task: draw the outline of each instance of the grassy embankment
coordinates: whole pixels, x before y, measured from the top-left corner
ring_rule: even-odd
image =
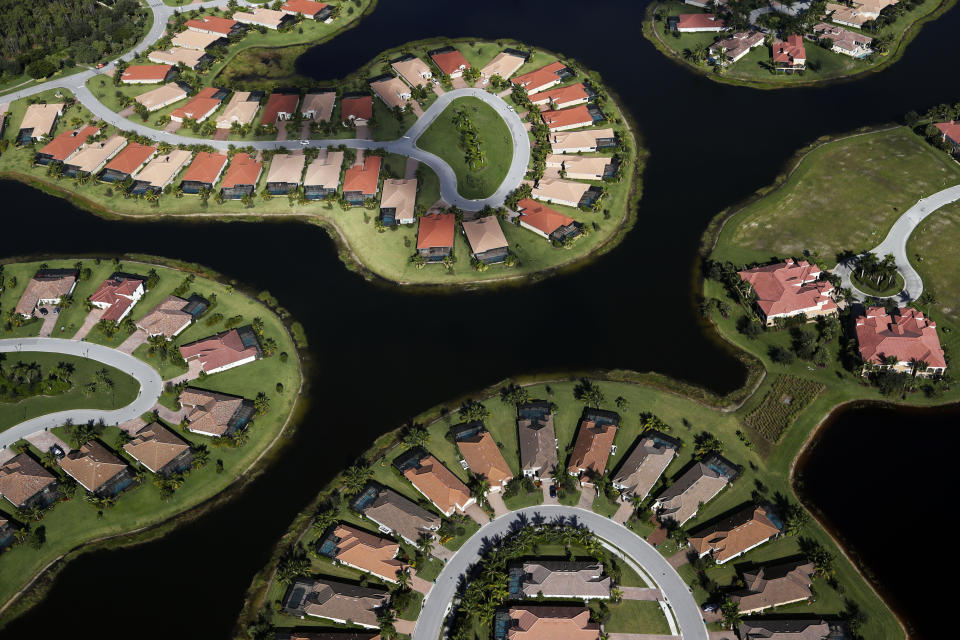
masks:
[[[169,424],[178,435],[194,445],[205,445],[210,448],[210,460],[206,466],[191,473],[169,501],[162,501],[149,473],[141,485],[122,494],[115,505],[98,517],[97,508],[85,500],[81,489],[71,501],[57,504],[38,524],[46,528],[47,541],[39,551],[25,544],[0,554],[0,602],[5,603],[0,622],[11,619],[40,599],[64,563],[58,561],[55,570],[47,571],[26,593],[11,604],[11,599],[58,558],[68,558],[118,542],[108,540],[151,529],[147,536],[160,534],[152,528],[191,509],[190,518],[199,515],[198,508],[251,474],[280,436],[293,413],[301,385],[301,374],[297,349],[284,324],[271,310],[230,285],[223,284],[198,265],[181,265],[198,275],[189,290],[206,296],[216,294],[217,303],[208,316],[219,312],[226,318],[242,314],[244,325],[259,316],[265,321],[265,335],[277,341],[277,355],[193,382],[198,387],[252,398],[264,391],[270,399],[270,411],[254,421],[247,443],[240,447],[218,446],[218,440],[189,433]],[[179,269],[136,262],[132,259],[121,262],[126,271],[145,274],[153,267],[158,273],[161,282],[145,296],[132,313],[136,319],[148,312],[152,306],[171,293],[187,274]],[[115,268],[112,262],[104,261],[98,265],[86,258],[83,265],[93,270],[92,277],[78,284],[77,299],[87,295]],[[182,333],[180,343],[210,335],[224,328],[223,321],[208,326],[204,318]],[[64,314],[64,336],[72,335],[82,320],[83,305],[78,302]],[[18,277],[17,287],[4,291],[4,301],[18,298],[28,278]],[[5,271],[33,272],[39,263],[6,264]],[[46,260],[51,268],[72,266],[77,260]],[[115,427],[103,433],[102,441],[114,449]],[[281,362],[280,352],[288,353],[288,362]],[[222,472],[217,470],[217,461],[222,461]],[[3,505],[5,515],[14,516]],[[278,382],[284,386],[281,392],[276,386]]]

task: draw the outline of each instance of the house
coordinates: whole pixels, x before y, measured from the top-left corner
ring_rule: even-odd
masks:
[[[456,222],[455,215],[451,213],[436,213],[423,216],[419,218],[417,243],[417,252],[428,262],[441,262],[453,253],[455,226]]]
[[[263,27],[276,30],[285,22],[290,20],[290,16],[282,11],[276,11],[259,7],[255,7],[251,12],[237,11],[233,12],[233,19],[243,24]]]
[[[444,74],[452,79],[462,77],[463,71],[471,67],[470,63],[466,60],[460,51],[450,46],[428,52],[430,57],[440,70]]]
[[[470,220],[464,220],[461,225],[471,250],[471,257],[476,259],[485,264],[493,264],[503,262],[509,254],[509,245],[496,215],[490,215]]]
[[[578,476],[585,473],[594,476],[602,476],[605,472],[608,459],[611,453],[620,418],[618,413],[596,409],[585,409],[582,416],[568,466],[568,471],[571,475]]]
[[[207,15],[196,19],[187,20],[185,23],[186,28],[192,31],[203,33],[215,34],[225,38],[242,30],[240,23],[236,20],[220,17]]]
[[[410,88],[399,78],[392,76],[385,76],[370,81],[369,85],[372,90],[390,109],[399,108],[404,108],[411,97]]]
[[[289,586],[284,596],[281,607],[286,614],[302,618],[308,616],[329,620],[338,624],[345,624],[349,621],[356,625],[371,629],[379,628],[378,614],[389,605],[390,595],[387,591],[358,586],[325,578],[314,579],[308,578],[297,578]]]
[[[432,455],[420,448],[415,447],[394,460],[393,464],[410,482],[424,496],[445,516],[449,517],[456,511],[463,513],[475,501],[466,485]]]
[[[634,448],[613,477],[613,486],[628,496],[636,496],[642,499],[646,497],[674,458],[681,445],[680,441],[655,430],[651,430],[641,434]]]
[[[287,0],[281,7],[282,13],[291,16],[301,15],[307,18],[320,21],[324,21],[328,19],[332,12],[332,7],[328,4],[311,0]]]
[[[58,117],[63,115],[65,103],[53,103],[51,104],[32,104],[27,106],[17,136],[17,144],[25,144],[33,140],[39,140],[50,136]]]
[[[357,126],[366,126],[372,117],[372,96],[368,95],[344,95],[341,102],[341,119],[342,123],[352,123]]]
[[[560,178],[561,170],[565,178],[576,180],[584,180],[601,181],[616,174],[618,163],[614,158],[602,156],[597,157],[577,155],[551,154],[545,158],[546,170],[545,177]]]
[[[156,111],[184,99],[188,96],[188,92],[176,82],[170,82],[162,86],[152,90],[136,96],[135,101],[144,106],[148,112]]]
[[[830,23],[822,22],[813,27],[813,33],[823,39],[829,39],[832,51],[858,59],[864,58],[871,54],[873,39],[865,35],[851,31]]]
[[[582,131],[572,131],[551,133],[550,138],[551,147],[554,153],[569,153],[594,152],[616,148],[618,144],[615,131],[611,128],[605,129],[594,129]]]
[[[581,104],[585,104],[594,95],[592,91],[588,90],[584,83],[576,83],[576,84],[540,92],[530,98],[533,105],[542,106],[547,106],[551,109],[557,110],[564,109]]]
[[[787,318],[803,314],[808,317],[838,314],[838,308],[831,296],[834,287],[828,280],[820,281],[821,271],[817,265],[804,261],[795,262],[792,258],[782,262],[737,272],[740,278],[751,285],[756,295],[756,308],[767,326],[774,326],[777,318]]]
[[[129,191],[134,194],[143,194],[151,191],[160,192],[173,181],[182,169],[192,158],[192,152],[185,149],[173,149],[170,153],[156,156],[136,174],[134,183]]]
[[[371,574],[393,583],[398,582],[398,574],[410,566],[396,558],[400,548],[399,544],[346,524],[337,524],[315,544],[319,554],[330,558],[337,562]]]
[[[542,474],[550,477],[558,467],[557,442],[555,434],[553,415],[550,402],[544,401],[535,401],[518,405],[518,436],[520,451],[520,464],[522,473],[526,476],[538,477]]]
[[[518,69],[526,63],[528,55],[509,49],[499,53],[488,63],[480,70],[481,85],[485,86],[493,76],[498,76],[505,80],[509,79]]]
[[[93,175],[100,171],[108,161],[118,154],[127,144],[127,138],[117,134],[105,140],[86,143],[83,147],[63,162],[63,174],[68,177],[75,177],[81,173]]]
[[[582,182],[576,182],[559,178],[551,178],[543,177],[533,186],[531,194],[533,198],[551,203],[559,204],[571,207],[587,206],[595,201],[602,189]]]
[[[323,91],[314,91],[307,93],[304,97],[301,112],[304,118],[310,119],[315,122],[330,122],[335,104],[336,94],[335,90],[327,90]]]
[[[105,311],[100,319],[119,323],[131,312],[134,306],[145,293],[144,284],[146,279],[141,276],[133,275],[117,272],[108,277],[89,298],[93,306]]]
[[[855,326],[860,356],[864,363],[876,367],[889,368],[900,373],[913,373],[916,367],[916,375],[926,377],[943,374],[947,365],[936,329],[937,325],[920,311],[909,307],[902,307],[889,314],[884,307],[870,307],[863,316],[856,317]],[[870,369],[865,366],[864,373]]]
[[[416,220],[415,206],[417,191],[417,179],[385,179],[383,183],[380,207],[380,220],[387,227],[397,224],[413,224]]]
[[[184,174],[179,186],[184,193],[196,194],[205,189],[210,191],[219,179],[229,159],[226,154],[202,151],[195,156]]]
[[[77,270],[71,269],[39,269],[28,283],[15,308],[16,312],[25,317],[31,317],[38,306],[59,304],[62,298],[69,296],[73,293],[77,280]]]
[[[842,4],[828,3],[825,8],[831,20],[835,23],[856,28],[862,28],[866,22],[874,20],[879,17],[882,10],[887,7],[898,3],[898,0],[866,0],[852,2],[850,6]]]
[[[122,447],[126,452],[152,472],[159,475],[167,476],[188,470],[191,466],[192,454],[190,445],[177,435],[159,423],[153,422],[142,427],[133,434],[133,439]]]
[[[309,200],[317,200],[325,198],[331,193],[336,194],[339,185],[344,156],[344,151],[319,150],[318,156],[307,166],[303,183],[305,196]]]
[[[89,492],[101,497],[114,497],[133,484],[134,479],[129,466],[96,440],[91,440],[76,450],[71,451],[58,461],[61,468]]]
[[[213,87],[207,87],[202,89],[189,101],[183,106],[176,109],[170,114],[170,119],[177,122],[181,122],[188,118],[202,123],[218,109],[222,101],[226,97],[227,91]]]
[[[948,142],[954,154],[960,152],[960,123],[953,120],[948,122],[935,123],[935,126],[942,132],[942,139]]]
[[[553,242],[561,242],[568,238],[575,238],[581,234],[582,225],[573,219],[558,212],[532,199],[526,198],[518,202],[517,209],[520,214],[520,226],[527,229]]]
[[[712,13],[694,13],[690,14],[680,14],[677,19],[674,29],[680,33],[711,32],[718,32],[726,29],[726,21],[718,17]]]
[[[706,504],[739,476],[740,472],[738,467],[718,454],[711,453],[691,466],[671,485],[659,495],[653,505],[653,509],[661,521],[670,520],[682,525],[695,516],[701,505]]]
[[[548,127],[551,132],[556,132],[585,127],[592,125],[594,121],[593,116],[586,105],[579,105],[574,107],[557,111],[550,110],[542,112],[543,121]]]
[[[206,338],[180,346],[180,354],[188,364],[193,360],[199,360],[200,370],[207,374],[211,374],[223,371],[255,361],[263,355],[256,334],[250,326],[246,326],[228,330]]]
[[[166,83],[170,81],[175,74],[174,66],[168,64],[153,64],[149,65],[131,65],[125,68],[121,76],[121,82],[125,84],[151,84]]]
[[[450,431],[455,443],[469,470],[475,475],[485,478],[490,486],[490,491],[498,492],[512,479],[513,475],[492,435],[485,428],[481,421],[475,421],[451,427]]]
[[[58,498],[56,477],[52,474],[27,453],[20,453],[0,465],[0,494],[17,509],[29,509],[35,506],[43,508],[51,504]]]
[[[289,633],[279,632],[274,635],[275,640],[380,640],[379,629],[365,631],[349,630],[336,630],[312,632],[294,630]]]
[[[797,71],[801,71],[805,69],[806,55],[802,37],[796,34],[792,34],[787,36],[786,40],[774,39],[772,46],[772,58],[776,70],[791,73]]]
[[[269,193],[275,195],[283,195],[296,190],[301,183],[306,160],[305,156],[299,152],[289,154],[277,154],[273,156],[266,180],[266,188]]]
[[[66,131],[60,134],[41,148],[34,160],[37,164],[46,165],[53,163],[63,163],[85,145],[89,139],[98,135],[100,130],[97,126],[87,125],[79,129]]]
[[[254,159],[246,153],[238,153],[233,157],[221,184],[221,194],[228,199],[240,199],[246,195],[250,195],[254,192],[262,171],[262,163]]]
[[[148,58],[151,62],[175,65],[182,64],[191,69],[195,70],[202,64],[211,58],[205,51],[203,51],[174,47],[167,50],[158,50],[152,51],[148,54]]]
[[[591,621],[590,609],[580,606],[548,605],[515,605],[498,615],[495,626],[498,632],[494,636],[496,640],[600,640],[600,624]]]
[[[557,61],[548,65],[511,79],[511,82],[524,88],[529,96],[559,84],[563,80],[573,75],[572,71],[562,62]]]
[[[727,6],[728,3],[727,0],[683,0],[684,4],[698,7],[702,9],[706,9],[710,8],[710,3],[713,2],[714,6]]]
[[[223,44],[223,38],[220,34],[214,33],[205,33],[188,29],[175,35],[171,40],[171,44],[175,47],[200,51],[202,52],[219,43]]]
[[[190,325],[210,305],[207,301],[199,296],[192,296],[188,301],[176,296],[170,295],[161,302],[142,318],[136,322],[137,327],[142,330],[150,337],[161,335],[169,340],[178,335]]]
[[[217,129],[230,129],[234,123],[241,125],[248,125],[252,123],[260,106],[260,92],[235,92],[228,103],[222,114],[217,117],[216,122]]]
[[[254,403],[241,397],[190,387],[186,387],[177,399],[184,408],[189,409],[184,416],[188,424],[187,429],[192,432],[213,437],[229,436],[245,428],[255,415]]]
[[[425,86],[429,85],[432,74],[429,67],[419,58],[409,54],[391,62],[392,69],[410,86]]]
[[[511,563],[508,569],[509,579],[509,597],[514,598],[573,598],[586,600],[610,598],[611,578],[605,575],[602,563],[592,561],[526,560],[519,562]]]
[[[343,181],[343,198],[352,205],[363,205],[366,199],[377,197],[381,160],[380,156],[372,155],[365,155],[362,159],[358,157],[358,162],[345,171]]]
[[[127,146],[110,161],[99,175],[99,179],[105,182],[122,182],[133,177],[153,156],[157,152],[157,147],[130,141]]]
[[[432,512],[428,511],[390,488],[371,482],[351,503],[352,508],[377,525],[380,531],[389,535],[398,535],[412,545],[417,545],[423,536],[432,536],[441,524],[441,518]]]
[[[700,558],[710,554],[717,564],[723,564],[780,535],[780,528],[775,517],[768,508],[755,506],[751,504],[720,520],[689,533],[689,542]]]
[[[812,563],[804,561],[794,561],[763,566],[741,573],[746,588],[734,592],[729,595],[731,601],[737,604],[742,615],[750,615],[774,607],[808,600],[813,597],[811,582],[815,569]]]
[[[740,640],[850,640],[851,636],[847,633],[843,624],[838,622],[831,622],[821,619],[765,619],[749,618],[739,624],[737,631]]]
[[[10,521],[0,513],[0,550],[7,548],[15,542],[15,533],[16,529]]]
[[[745,31],[732,34],[726,38],[718,41],[709,47],[709,51],[711,56],[714,60],[718,60],[721,52],[726,55],[722,65],[727,66],[738,61],[748,54],[754,48],[764,44],[764,34],[759,31]]]
[[[273,92],[270,95],[264,108],[262,119],[263,124],[271,124],[275,123],[279,120],[290,120],[296,113],[299,102],[299,94],[294,93],[290,94]]]

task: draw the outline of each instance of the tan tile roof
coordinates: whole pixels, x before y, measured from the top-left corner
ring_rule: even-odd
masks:
[[[150,335],[164,335],[169,339],[191,323],[193,317],[188,313],[184,312],[183,308],[187,305],[187,300],[171,295],[166,298],[141,319],[137,322],[137,326],[143,329]]]
[[[26,453],[20,453],[0,466],[0,494],[18,508],[39,493],[56,482],[56,477]]]
[[[304,181],[304,186],[319,186],[325,188],[335,188],[339,185],[341,169],[343,164],[344,155],[343,151],[333,151],[321,150],[318,156],[307,166]]]
[[[694,516],[699,509],[700,505],[708,502],[729,484],[730,480],[725,474],[718,472],[710,462],[709,457],[703,461],[698,461],[657,497],[658,513],[661,520],[670,519],[682,524]]]
[[[311,119],[316,122],[326,122],[330,121],[335,104],[336,98],[336,91],[319,92],[307,93],[304,98],[301,110],[304,114],[311,111],[315,112]]]
[[[507,633],[508,640],[598,640],[600,636],[599,624],[590,622],[590,612],[586,607],[570,606],[530,605],[526,606],[514,606],[509,609],[509,616],[514,622]]]
[[[199,65],[206,52],[178,47],[174,47],[168,50],[159,50],[149,53],[147,58],[153,62],[175,65],[182,63],[189,68],[194,69]]]
[[[52,103],[48,104],[30,104],[25,111],[20,127],[22,129],[33,128],[32,138],[36,138],[49,135],[58,116],[62,115],[64,107],[64,103]]]
[[[417,179],[385,179],[382,186],[382,194],[380,208],[395,208],[397,220],[415,219],[415,206],[417,190]]]
[[[767,511],[763,508],[750,505],[723,519],[690,533],[689,542],[699,555],[710,553],[717,562],[721,564],[743,553],[747,550],[779,534],[781,530],[769,519]]]
[[[186,418],[189,423],[189,430],[215,436],[222,436],[228,428],[231,419],[243,403],[243,398],[206,390],[188,387],[179,395],[179,403],[189,409],[186,413]]]
[[[815,569],[813,563],[798,561],[763,566],[743,573],[745,588],[730,594],[730,599],[739,605],[740,612],[745,615],[761,611],[773,607],[809,599],[813,596],[811,582]]]
[[[399,544],[349,525],[341,524],[334,527],[333,534],[338,540],[335,556],[336,560],[363,570],[390,581],[396,581],[397,573],[409,566],[395,558],[399,550]]]
[[[639,442],[617,471],[613,478],[613,482],[629,494],[646,497],[676,455],[680,443],[656,431],[651,431],[640,436]]]
[[[591,472],[601,476],[605,471],[610,452],[617,430],[617,426],[608,424],[598,425],[592,420],[582,420],[580,425],[568,468],[571,473],[577,473],[582,470]]]
[[[607,138],[615,138],[615,131],[611,128],[604,129],[594,129],[579,131],[575,131],[555,132],[550,135],[551,146],[554,152],[561,152],[565,150],[590,149],[597,150],[597,140]]]
[[[242,125],[248,124],[252,122],[260,106],[258,101],[249,101],[250,92],[236,92],[228,103],[222,114],[218,115],[216,120],[218,128],[230,128],[233,122],[237,122]]]
[[[137,173],[136,180],[149,183],[153,187],[162,188],[167,185],[192,158],[192,152],[184,149],[175,149],[165,155],[160,155],[151,160],[146,166]]]
[[[389,603],[390,595],[385,591],[352,585],[327,578],[313,580],[301,579],[292,584],[288,592],[298,587],[308,591],[302,606],[305,613],[310,616],[341,621],[350,620],[357,624],[374,628],[378,626],[377,612]]]
[[[556,178],[541,178],[532,190],[532,197],[550,202],[556,202],[570,206],[576,206],[585,193],[591,188],[589,184]]]
[[[171,82],[162,86],[139,95],[134,99],[139,103],[146,107],[148,111],[153,111],[183,99],[187,98],[187,92],[175,82]]]
[[[424,86],[430,84],[429,78],[432,78],[432,73],[426,63],[418,57],[412,56],[410,58],[392,63],[392,68],[409,84],[415,86]]]
[[[518,419],[518,428],[521,466],[523,470],[536,468],[544,471],[544,475],[552,473],[554,468],[558,466],[556,440],[553,413],[548,413],[545,419],[535,425],[531,419]]]
[[[587,180],[602,180],[604,172],[612,159],[608,157],[595,157],[575,155],[551,154],[546,157],[546,167],[556,167],[564,169],[568,178]]]
[[[290,153],[292,154],[278,154],[274,155],[266,179],[267,183],[277,182],[286,183],[300,184],[306,160],[303,154]]]
[[[127,145],[127,138],[117,134],[104,141],[97,141],[87,144],[79,151],[68,158],[64,164],[75,167],[80,171],[88,173],[94,173],[104,166],[106,162],[114,156]]]
[[[125,444],[124,450],[154,473],[161,471],[164,467],[191,447],[178,436],[157,422],[152,422],[137,431],[132,441]]]
[[[49,156],[53,159],[63,162],[86,143],[88,137],[95,136],[100,132],[98,127],[88,125],[76,130],[69,130],[61,133],[39,150],[39,153]]]
[[[255,24],[277,29],[286,15],[281,11],[276,11],[259,7],[255,7],[252,12],[236,11],[233,15],[233,19],[246,24]]]
[[[410,482],[445,514],[450,513],[457,505],[464,506],[470,498],[470,491],[466,485],[432,455],[427,455],[419,461],[419,468],[410,468],[404,471],[404,475]]]
[[[67,453],[59,462],[60,466],[72,477],[86,489],[91,492],[95,492],[106,484],[118,474],[125,470],[127,466],[123,461],[94,439],[78,449]]]
[[[496,215],[491,215],[481,218],[462,222],[463,229],[473,253],[480,253],[509,246]]]
[[[390,108],[399,107],[404,108],[410,95],[410,88],[400,79],[396,77],[390,77],[390,78],[369,83],[371,88],[378,97]]]
[[[604,575],[603,565],[597,562],[577,561],[530,560],[521,563],[523,574],[521,590],[525,596],[535,598],[541,593],[546,597],[579,598],[605,598],[610,596],[611,578]]]
[[[30,315],[41,300],[58,300],[69,293],[73,288],[76,282],[76,277],[72,275],[53,277],[38,277],[38,272],[28,283],[16,307],[16,311],[23,315]]]
[[[172,46],[204,51],[218,41],[222,39],[222,35],[215,33],[205,33],[189,29],[174,36],[171,41]]]
[[[504,79],[509,79],[525,62],[524,58],[505,52],[500,52],[490,62],[481,69],[481,75],[486,78],[497,75]]]
[[[513,475],[491,434],[484,430],[474,436],[456,441],[459,450],[474,474],[485,477],[492,486],[500,485],[510,480]]]

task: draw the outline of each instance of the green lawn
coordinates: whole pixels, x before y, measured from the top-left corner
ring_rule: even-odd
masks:
[[[867,280],[861,279],[855,271],[851,277],[853,284],[861,291],[866,294],[879,297],[887,297],[892,296],[902,291],[904,284],[904,280],[902,276],[899,272],[895,273],[895,277],[892,282],[886,283],[881,287],[877,287],[876,283],[868,279]]]
[[[455,99],[417,141],[417,146],[444,159],[453,169],[457,177],[458,191],[462,197],[473,199],[484,198],[493,194],[503,181],[509,169],[513,156],[513,146],[509,129],[498,113],[484,102],[476,98],[467,97]],[[469,167],[461,143],[461,136],[454,124],[454,117],[460,111],[465,112],[476,127],[481,151],[486,157],[486,163],[478,169]]]
[[[932,291],[938,299],[937,310],[947,318],[954,327],[960,326],[960,271],[957,267],[957,255],[956,248],[960,239],[960,203],[953,203],[940,209],[922,222],[909,239],[907,245],[907,252],[911,262],[923,279],[925,292]],[[952,336],[941,331],[941,340]],[[942,318],[934,317],[939,323]]]
[[[658,602],[624,600],[617,604],[609,605],[610,613],[610,618],[604,626],[604,631],[608,633],[624,633],[669,634],[670,630],[665,616]]]
[[[507,507],[512,510],[517,510],[527,507],[540,505],[543,501],[543,490],[537,487],[534,491],[528,493],[522,490],[516,495],[508,498],[504,498],[504,502]]]

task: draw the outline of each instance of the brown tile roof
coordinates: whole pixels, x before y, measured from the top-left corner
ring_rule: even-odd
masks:
[[[491,434],[487,430],[482,430],[476,435],[456,441],[457,446],[473,473],[485,477],[492,486],[502,485],[511,479],[513,475]]]
[[[486,65],[481,70],[481,75],[486,78],[497,75],[504,79],[508,79],[526,62],[524,58],[507,52],[500,52]]]
[[[344,97],[341,102],[341,116],[342,122],[346,122],[351,119],[371,120],[372,116],[372,96],[354,96],[350,97]]]
[[[509,246],[496,215],[490,215],[485,217],[462,222],[463,229],[473,253],[480,253]]]
[[[856,333],[861,357],[866,363],[883,364],[886,356],[895,356],[899,363],[909,364],[914,361],[925,361],[929,367],[945,368],[947,365],[936,329],[936,323],[925,316],[921,311],[907,307],[899,308],[895,314],[889,315],[884,307],[872,307],[866,311],[865,315],[856,318]]]
[[[42,275],[39,271],[28,283],[16,307],[16,311],[23,315],[30,315],[41,300],[58,300],[71,292],[76,282],[76,275],[68,275],[48,277]]]
[[[148,65],[129,65],[123,72],[120,79],[125,82],[154,82],[158,83],[165,82],[169,73],[174,67],[169,64],[152,64]]]
[[[469,488],[448,469],[433,456],[429,454],[419,461],[419,467],[405,469],[404,474],[410,482],[445,514],[451,513],[457,506],[464,507],[471,498]]]
[[[726,20],[718,19],[713,13],[693,13],[689,14],[682,14],[678,15],[677,30],[694,29],[714,29],[719,30],[726,27]]]
[[[217,33],[223,36],[229,36],[234,28],[239,24],[236,20],[214,16],[203,16],[197,19],[186,20],[185,27],[198,31],[208,31]]]
[[[262,122],[266,124],[274,123],[281,112],[287,114],[292,114],[296,112],[299,101],[299,94],[291,94],[271,93],[264,108],[262,118]]]
[[[393,490],[385,487],[377,487],[377,496],[370,504],[363,509],[363,514],[371,520],[390,529],[411,543],[417,543],[421,535],[439,527],[441,522],[440,517],[425,509]]]
[[[419,219],[417,245],[417,249],[427,249],[441,247],[453,247],[454,243],[455,223],[455,215],[450,213],[422,215]]]
[[[610,452],[617,430],[617,426],[608,424],[598,425],[592,420],[582,420],[580,425],[568,468],[569,473],[577,473],[584,471],[588,471],[601,476],[605,471]]]
[[[558,107],[562,108],[568,104],[574,102],[588,100],[589,96],[583,83],[577,83],[572,85],[561,87],[540,92],[533,97],[532,102],[537,105],[549,103]]]
[[[553,414],[548,412],[544,420],[535,423],[531,418],[518,419],[518,427],[521,469],[525,470],[530,469],[538,469],[544,471],[544,475],[553,473],[554,468],[558,466],[556,440]]]
[[[227,170],[221,185],[224,188],[231,188],[238,185],[256,185],[262,170],[262,163],[254,159],[246,153],[237,153],[233,158]]]
[[[804,63],[806,59],[806,54],[802,37],[796,34],[788,35],[785,41],[775,40],[772,45],[772,58],[775,63],[785,63],[791,65],[799,65]]]
[[[338,621],[350,620],[356,624],[372,628],[378,627],[377,612],[389,603],[390,594],[385,591],[352,585],[327,578],[311,579],[303,578],[295,581],[288,589],[285,600],[291,608],[295,606],[310,616]],[[301,593],[302,602],[290,602],[292,595]]]
[[[131,175],[135,173],[156,152],[157,148],[153,146],[145,145],[135,142],[131,142],[105,166],[105,170],[112,170]]]
[[[454,50],[437,53],[431,55],[432,59],[443,73],[447,75],[470,68],[472,67],[459,50]]]
[[[758,612],[769,608],[809,599],[813,596],[811,582],[815,569],[813,564],[802,560],[763,566],[743,573],[745,588],[731,593],[729,598],[739,605],[740,612],[745,615]]]
[[[306,93],[300,110],[304,113],[312,111],[316,113],[312,117],[313,121],[318,122],[326,122],[330,121],[335,104],[336,98],[336,91]]]
[[[370,87],[379,98],[390,108],[399,107],[404,107],[410,95],[410,88],[400,78],[394,77],[389,78],[369,83]]]
[[[26,453],[20,453],[0,466],[0,494],[15,506],[19,508],[39,493],[56,482],[56,477]]]
[[[598,640],[600,636],[600,624],[590,622],[590,612],[586,607],[578,606],[527,605],[529,606],[514,606],[509,609],[509,615],[513,622],[507,633],[508,640]]]
[[[218,108],[222,100],[214,96],[220,91],[214,87],[206,87],[200,91],[184,105],[174,110],[171,114],[171,118],[175,120],[181,121],[186,118],[191,118],[200,122],[204,121],[208,117]]]
[[[94,126],[87,125],[77,130],[72,130],[66,131],[60,134],[40,149],[39,153],[45,155],[49,156],[55,160],[63,162],[85,144],[88,137],[95,136],[99,133],[99,128]]]
[[[237,329],[232,329],[209,337],[180,346],[179,350],[183,358],[188,361],[198,357],[203,371],[210,372],[259,355],[259,349],[255,346],[245,346]]]
[[[144,426],[136,432],[133,440],[124,445],[125,451],[153,472],[158,473],[168,464],[190,448],[188,444],[173,432],[156,422],[153,422]]]
[[[182,179],[184,181],[192,181],[213,184],[219,176],[228,160],[228,157],[224,154],[201,151],[197,153],[193,160],[187,169]]]
[[[399,550],[399,544],[349,525],[339,524],[333,529],[333,534],[337,539],[336,560],[368,572],[389,581],[397,581],[397,573],[409,566],[395,558]]]
[[[287,2],[281,6],[281,10],[294,13],[299,13],[307,17],[313,18],[329,5],[311,0],[287,0]]]
[[[217,437],[222,435],[227,431],[230,421],[244,402],[244,398],[211,391],[188,387],[179,395],[179,403],[189,409],[185,416],[189,423],[188,430]]]
[[[166,298],[141,319],[137,322],[137,326],[143,329],[150,335],[163,335],[169,339],[178,333],[192,322],[192,316],[188,313],[184,312],[183,308],[187,305],[187,300],[171,295]]]
[[[845,640],[849,637],[836,622],[832,624],[822,619],[760,619],[752,618],[741,623],[738,627],[738,637],[742,640]]]
[[[670,519],[682,525],[697,513],[701,504],[706,504],[731,482],[730,477],[719,471],[717,466],[710,463],[711,457],[702,461],[698,461],[657,497],[658,515],[661,520]]]
[[[614,484],[629,494],[646,497],[675,456],[679,447],[679,442],[657,431],[650,431],[640,436],[639,442],[617,471],[613,478]]]
[[[429,78],[433,76],[427,64],[417,57],[412,56],[408,58],[394,62],[390,66],[409,84],[415,86],[424,86],[430,83]]]
[[[605,576],[603,565],[597,562],[583,561],[530,560],[519,563],[523,575],[520,588],[524,596],[536,598],[541,592],[545,598],[605,598],[610,596],[611,580],[609,576]]]
[[[766,509],[750,505],[725,518],[690,533],[689,542],[699,555],[711,554],[719,565],[742,554],[748,550],[778,535],[781,531],[769,518]]]
[[[363,160],[347,169],[344,174],[343,185],[343,192],[358,192],[368,197],[373,196],[377,193],[381,160],[380,156],[366,155]]]
[[[118,474],[127,469],[127,465],[119,458],[95,440],[91,440],[79,449],[67,453],[59,462],[60,466],[72,477],[86,489],[91,492],[96,492]]]

